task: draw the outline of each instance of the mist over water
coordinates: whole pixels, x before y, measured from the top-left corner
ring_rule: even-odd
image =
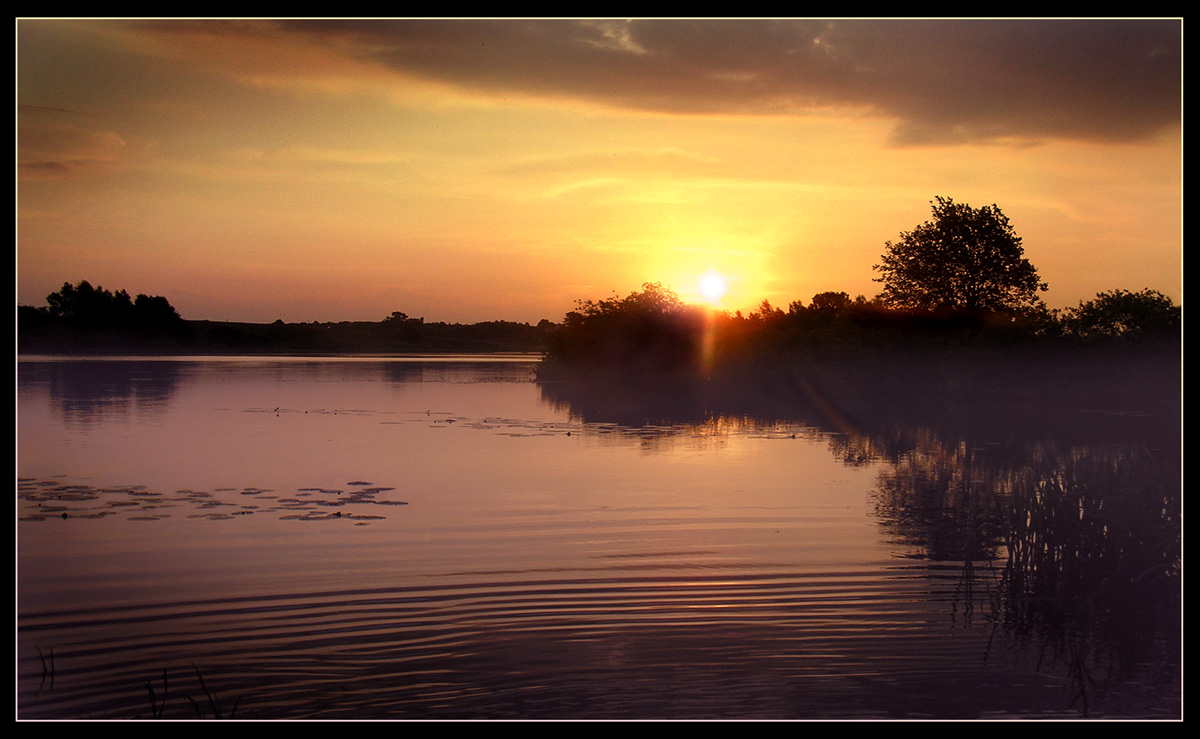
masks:
[[[535,381],[535,357],[22,360],[18,366],[18,717],[23,718],[428,718],[1181,718],[1180,452],[1163,409],[1099,406],[1057,414],[1061,425],[1022,435],[999,424],[941,426],[905,413],[872,416],[830,397],[814,405],[799,379],[764,403],[745,398],[648,404],[643,388],[585,388]]]

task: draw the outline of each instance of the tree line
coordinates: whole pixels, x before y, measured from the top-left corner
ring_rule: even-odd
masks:
[[[1049,288],[1025,255],[1021,239],[998,205],[974,208],[940,196],[932,202],[932,219],[886,243],[877,271],[882,291],[871,299],[834,290],[815,294],[807,306],[799,299],[780,309],[765,300],[749,315],[708,310],[686,304],[671,290],[653,282],[625,297],[579,301],[548,341],[546,370],[620,368],[622,372],[711,370],[720,364],[841,348],[911,350],[973,346],[1009,347],[1037,345],[1075,346],[1089,342],[1180,339],[1182,311],[1168,296],[1154,289],[1105,291],[1071,309],[1051,310],[1039,296]]]
[[[75,285],[64,283],[61,289],[47,296],[47,307],[23,312],[23,317],[35,322],[49,323],[54,322],[74,329],[93,330],[120,328],[145,328],[169,331],[180,326],[183,319],[165,297],[139,294],[133,299],[124,289],[113,292],[92,285],[85,280]]]
[[[621,366],[638,370],[670,371],[725,359],[753,357],[836,346],[919,348],[930,342],[1135,339],[1179,337],[1182,309],[1158,290],[1108,290],[1067,310],[1050,310],[1039,295],[1049,288],[1025,256],[1021,239],[998,205],[976,208],[938,196],[932,203],[932,219],[886,243],[876,271],[883,290],[871,299],[833,290],[815,294],[808,305],[793,300],[784,310],[764,301],[750,314],[715,312],[686,304],[676,293],[654,282],[624,297],[579,301],[559,325],[544,319],[536,325],[498,321],[470,325],[430,323],[397,310],[380,322],[269,324],[185,321],[165,297],[106,290],[83,281],[50,294],[44,307],[18,306],[18,346],[21,351],[103,350],[261,352],[545,351],[548,365],[584,367]]]
[[[284,323],[281,319],[269,324],[183,319],[165,297],[141,295],[131,298],[125,290],[111,291],[84,281],[74,284],[64,283],[61,289],[47,296],[45,307],[18,306],[18,352],[23,353],[217,353],[275,354],[293,353],[540,352],[545,348],[545,338],[556,326],[546,319],[535,325],[504,321],[490,321],[472,324],[428,322],[396,310],[380,322],[360,321]]]

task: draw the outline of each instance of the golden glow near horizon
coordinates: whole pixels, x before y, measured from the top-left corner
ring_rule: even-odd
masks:
[[[659,282],[690,302],[708,302],[697,281],[709,269],[726,276],[722,309],[751,311],[765,299],[780,307],[825,291],[875,295],[874,270],[886,243],[930,218],[929,201],[939,194],[977,206],[995,203],[1008,215],[1049,290],[1051,307],[1068,307],[1109,289],[1158,289],[1182,301],[1182,175],[1178,24],[1123,22],[1122,34],[1098,34],[1088,25],[1026,21],[992,35],[990,21],[950,28],[938,23],[803,21],[77,21],[21,19],[17,31],[18,164],[17,283],[19,304],[39,305],[66,280],[167,296],[185,318],[272,321],[380,320],[395,310],[439,321],[558,320],[580,299],[600,299]],[[1139,88],[1076,64],[1030,69],[1006,45],[1024,37],[1032,48],[1061,50],[1063,58],[1113,58],[1138,71]],[[875,54],[879,38],[892,33],[907,39],[886,61]],[[945,75],[972,81],[941,98]]]

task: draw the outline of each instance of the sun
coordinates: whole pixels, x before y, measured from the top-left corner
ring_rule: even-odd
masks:
[[[726,278],[718,272],[711,270],[700,276],[698,283],[698,288],[701,295],[709,302],[716,305],[726,293],[728,288],[728,284]]]

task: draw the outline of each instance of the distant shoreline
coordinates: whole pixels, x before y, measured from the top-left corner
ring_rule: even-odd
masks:
[[[546,321],[536,325],[499,321],[474,324],[428,323],[416,320],[371,322],[303,323],[287,324],[280,321],[267,324],[183,320],[169,330],[144,331],[116,328],[86,330],[30,321],[19,321],[16,350],[19,356],[39,354],[80,356],[109,355],[195,355],[199,356],[276,355],[328,355],[373,354],[384,355],[514,353],[544,353],[546,338],[555,326]]]

